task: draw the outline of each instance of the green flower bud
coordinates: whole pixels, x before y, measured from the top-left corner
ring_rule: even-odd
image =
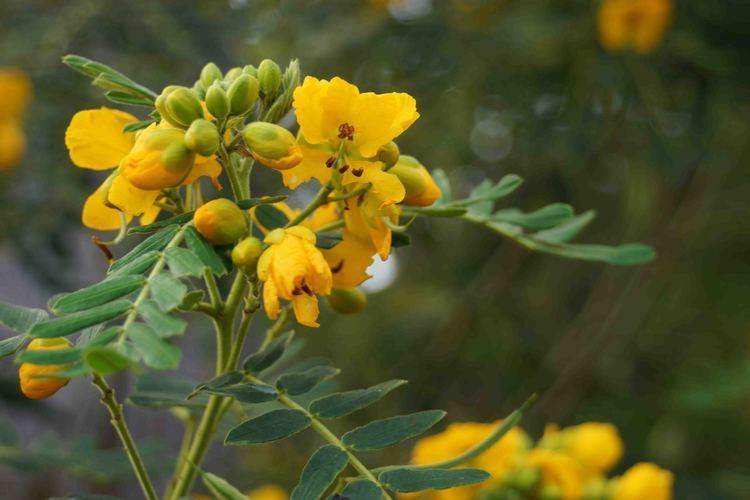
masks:
[[[210,62],[205,65],[201,71],[200,76],[200,82],[204,90],[206,90],[211,86],[213,82],[217,80],[221,80],[223,76],[221,70],[214,62]]]
[[[277,63],[269,59],[265,59],[260,64],[258,68],[258,79],[260,86],[260,88],[265,98],[271,98],[276,95],[280,87],[282,74],[281,69]]]
[[[399,148],[395,142],[391,141],[384,145],[378,150],[377,159],[385,164],[386,169],[388,169],[397,163],[399,159],[400,153]]]
[[[262,164],[268,167],[280,170],[290,169],[300,163],[302,156],[301,150],[294,136],[285,127],[266,122],[254,122],[247,125],[243,130],[242,135],[253,157]]]
[[[257,238],[251,236],[240,241],[233,249],[231,253],[231,258],[234,265],[246,273],[251,274],[255,272],[259,258],[263,252],[263,243]]]
[[[166,99],[166,109],[171,117],[182,127],[187,127],[195,120],[204,117],[203,109],[200,102],[199,98],[195,92],[185,87],[179,87],[171,92]]]
[[[237,79],[237,78],[243,74],[242,69],[243,68],[235,67],[229,70],[225,76],[224,79],[225,82],[230,83]]]
[[[160,161],[167,172],[182,173],[187,176],[194,164],[195,158],[195,154],[185,145],[184,141],[174,141],[164,148],[160,156]]]
[[[257,78],[258,74],[258,71],[256,67],[252,65],[245,65],[243,69],[243,73],[253,77]]]
[[[208,112],[214,117],[222,121],[229,113],[229,100],[225,91],[219,83],[213,83],[206,92],[205,102]]]
[[[214,154],[218,148],[221,140],[221,137],[218,130],[214,124],[204,119],[199,119],[192,122],[185,135],[185,145],[192,151],[202,156],[210,156]]]
[[[196,228],[199,233],[210,242],[216,245],[227,245],[232,243],[247,234],[247,221],[244,213],[235,203],[225,198],[220,198],[206,203],[196,210],[193,220]]]
[[[429,206],[439,199],[442,193],[427,169],[413,157],[406,155],[401,155],[396,164],[387,171],[397,176],[405,188],[406,195],[402,203],[405,205],[418,206]]]
[[[197,80],[191,88],[192,91],[198,96],[200,100],[204,100],[205,96],[205,90],[202,85],[200,81],[201,80]]]
[[[227,91],[227,95],[230,105],[230,113],[233,115],[243,115],[251,111],[258,97],[258,80],[251,76],[243,74],[234,80]]]
[[[542,478],[542,473],[539,467],[527,467],[507,472],[504,477],[502,483],[505,486],[527,493],[536,488]]]
[[[156,98],[155,103],[155,107],[159,113],[161,117],[169,123],[175,126],[179,126],[178,122],[174,119],[166,108],[166,102],[167,98],[172,92],[181,87],[177,86],[168,86],[163,89],[161,94]]]
[[[326,298],[332,309],[342,314],[349,314],[362,312],[367,306],[367,296],[360,288],[333,288],[330,294]]]

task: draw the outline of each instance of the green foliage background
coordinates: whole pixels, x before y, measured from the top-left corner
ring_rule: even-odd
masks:
[[[748,298],[750,294],[748,144],[750,125],[747,20],[750,6],[740,0],[677,0],[676,15],[659,52],[649,57],[603,53],[596,40],[596,2],[539,0],[457,0],[414,2],[432,7],[414,18],[362,1],[131,1],[70,0],[66,2],[7,0],[0,5],[0,65],[27,69],[34,81],[34,99],[25,121],[30,149],[21,166],[0,176],[0,249],[9,266],[18,266],[40,297],[93,282],[106,267],[79,224],[80,206],[103,176],[72,167],[64,147],[63,132],[74,111],[106,105],[100,91],[59,63],[61,55],[72,52],[103,61],[157,90],[169,83],[191,84],[206,60],[226,67],[273,58],[282,63],[299,56],[304,73],[324,77],[338,75],[372,91],[404,90],[415,96],[422,116],[399,144],[430,168],[442,167],[464,192],[482,179],[516,172],[527,180],[511,202],[527,211],[558,200],[599,213],[585,237],[590,242],[644,241],[656,247],[658,260],[638,268],[615,268],[530,253],[480,228],[448,220],[421,221],[412,231],[413,246],[397,250],[399,273],[393,286],[371,296],[369,310],[347,318],[324,312],[321,331],[308,331],[306,352],[329,356],[341,369],[344,388],[365,387],[385,379],[404,378],[411,382],[393,397],[351,419],[355,423],[400,412],[445,407],[449,421],[491,421],[517,407],[532,391],[546,391],[524,424],[537,437],[545,422],[613,421],[621,430],[628,450],[621,468],[641,460],[653,460],[677,473],[676,499],[742,498],[750,488],[749,424],[750,376]],[[95,432],[101,449],[117,446],[92,389],[79,380],[55,397],[73,404],[22,403],[9,360],[3,369],[1,414],[22,428],[22,443],[53,432],[72,447],[80,432]],[[292,487],[314,444],[298,439],[255,449],[215,449],[207,467],[245,488],[273,481]],[[88,490],[88,483],[48,469],[19,476],[10,468],[1,468],[0,480],[21,498]],[[212,340],[201,324],[183,339],[183,371],[197,380],[207,380]],[[137,437],[148,437],[174,449],[179,438],[174,419],[131,408]],[[13,275],[1,267],[0,301],[19,297]],[[98,482],[94,489],[126,495],[136,492],[134,482]],[[263,172],[254,194],[272,193],[280,184],[274,173]],[[408,447],[401,446],[382,459],[407,459]]]

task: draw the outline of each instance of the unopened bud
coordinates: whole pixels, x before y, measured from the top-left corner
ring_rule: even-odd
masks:
[[[179,87],[171,92],[166,99],[166,108],[171,118],[175,120],[180,126],[187,127],[195,120],[204,117],[203,109],[198,96],[194,91],[185,87]]]
[[[277,63],[269,59],[265,59],[259,64],[258,71],[258,79],[260,86],[260,88],[265,98],[271,98],[276,95],[280,87],[282,74],[281,69]]]
[[[203,205],[197,209],[194,215],[194,224],[199,233],[211,243],[217,245],[227,245],[233,243],[247,233],[247,221],[243,212],[235,203],[225,198],[220,198],[211,201]]]
[[[214,81],[221,80],[223,76],[221,70],[214,62],[210,62],[205,65],[201,71],[200,76],[200,82],[203,88],[206,90],[212,85]]]
[[[195,154],[186,147],[184,137],[186,132],[177,128],[160,128],[156,127],[144,130],[138,136],[135,144],[129,153],[121,160],[119,172],[126,178],[131,185],[143,190],[158,190],[179,185],[189,174],[194,164]]]
[[[19,379],[21,389],[25,396],[35,400],[47,398],[53,395],[68,383],[69,379],[63,378],[53,377],[54,374],[71,366],[67,364],[59,365],[37,365],[29,363],[22,363],[19,369]],[[68,349],[72,347],[72,343],[67,339],[63,337],[58,338],[40,339],[36,339],[30,342],[26,349],[27,351]]]
[[[220,134],[214,124],[204,119],[199,119],[192,122],[185,135],[185,144],[188,149],[202,156],[210,156],[214,154],[218,148],[221,140]]]
[[[247,125],[242,132],[243,137],[253,157],[263,165],[278,170],[284,170],[292,168],[299,164],[302,159],[302,152],[294,136],[285,128],[275,124],[264,122],[254,122]]]
[[[165,87],[160,95],[156,98],[155,103],[155,107],[159,113],[162,119],[171,124],[175,126],[180,126],[176,119],[174,119],[166,108],[166,104],[167,98],[172,92],[181,87],[172,85]]]
[[[205,101],[206,107],[209,113],[214,117],[222,121],[229,113],[229,100],[225,91],[220,84],[215,83],[210,86],[206,92]]]
[[[258,97],[258,80],[251,76],[243,74],[234,79],[227,92],[230,105],[230,113],[234,115],[243,115],[251,111]]]
[[[391,141],[390,142],[380,147],[378,151],[377,158],[379,161],[383,162],[387,170],[394,166],[398,162],[400,155],[399,148],[395,142]]]
[[[242,68],[238,67],[235,67],[230,69],[224,77],[224,81],[228,83],[231,83],[244,73],[242,71]]]
[[[502,481],[503,486],[509,487],[527,493],[535,489],[539,483],[542,477],[542,471],[537,467],[525,467],[519,469],[506,472]]]
[[[420,164],[413,156],[401,155],[397,163],[388,172],[396,175],[404,186],[406,191],[406,195],[402,203],[405,205],[418,206],[428,206],[433,204],[441,195],[441,191],[426,168]]]
[[[253,77],[257,78],[258,74],[258,71],[256,67],[252,65],[245,65],[243,69],[243,73]]]
[[[362,312],[367,306],[367,296],[360,288],[333,288],[330,294],[326,298],[332,309],[342,314],[349,314]]]
[[[250,274],[255,272],[259,258],[263,252],[263,243],[257,238],[251,236],[240,241],[233,249],[231,253],[231,257],[233,264],[244,272]]]

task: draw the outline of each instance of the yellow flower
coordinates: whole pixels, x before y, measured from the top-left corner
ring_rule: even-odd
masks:
[[[31,83],[26,73],[17,69],[0,69],[0,112],[0,171],[8,170],[18,164],[26,149],[26,140],[22,127],[21,119],[28,102],[31,90]]]
[[[388,172],[397,176],[405,188],[405,196],[402,202],[405,205],[416,206],[427,206],[431,205],[440,197],[442,193],[429,172],[416,158],[405,155],[401,155],[398,161]]]
[[[248,492],[247,496],[249,500],[288,500],[289,496],[284,489],[274,484],[270,484],[259,487]]]
[[[19,373],[20,387],[25,396],[34,400],[47,398],[53,395],[68,383],[69,379],[61,378],[43,377],[46,375],[54,374],[68,367],[70,365],[37,365],[29,363],[22,363],[19,369]],[[36,339],[30,342],[26,349],[27,351],[48,350],[55,350],[64,349],[72,347],[72,343],[62,336],[61,338],[41,339]]]
[[[605,49],[611,52],[620,52],[630,49],[643,54],[652,52],[657,48],[672,17],[673,5],[672,0],[604,0],[600,6],[598,14],[598,28],[600,40]]]
[[[623,455],[624,445],[616,427],[610,423],[588,422],[582,424],[565,428],[561,432],[554,423],[547,426],[541,443],[541,447],[566,453],[578,461],[589,475],[594,475],[606,473],[619,462]]]
[[[671,500],[674,476],[671,472],[661,468],[652,463],[638,463],[629,469],[620,477],[613,480],[614,490],[612,500],[640,500],[644,499],[653,500]]]
[[[465,465],[469,467],[477,467],[485,470],[492,474],[494,481],[490,483],[431,492],[418,498],[434,500],[471,500],[475,498],[478,491],[490,487],[505,474],[528,448],[531,441],[522,429],[514,427],[501,439],[486,451]],[[434,463],[453,458],[467,451],[485,439],[496,429],[500,422],[491,423],[455,423],[448,426],[445,431],[419,440],[412,451],[412,463],[418,465]]]
[[[542,472],[542,489],[558,491],[562,500],[579,500],[584,480],[584,471],[578,462],[566,454],[550,450],[537,448],[532,450],[525,456],[524,467],[537,467]]]
[[[96,170],[108,170],[117,168],[130,154],[137,142],[144,141],[144,135],[158,126],[152,125],[149,130],[140,131],[137,135],[123,132],[123,127],[136,122],[137,118],[125,112],[104,107],[100,109],[80,111],[74,115],[66,131],[65,140],[72,162],[78,167]],[[153,206],[161,191],[157,189],[139,187],[130,182],[124,168],[120,168],[110,176],[84,204],[82,216],[83,224],[91,229],[106,230],[118,229],[120,225],[120,212],[124,213],[128,223],[133,216],[142,216],[141,223],[152,221],[159,213]],[[213,157],[209,158],[198,156],[192,169],[182,180],[181,184],[189,184],[194,182],[201,176],[217,177],[222,169]],[[140,178],[141,171],[133,172],[134,165],[132,156],[129,160],[129,177]]]
[[[266,313],[270,319],[276,319],[280,309],[279,299],[292,301],[294,312],[298,322],[304,325],[314,327],[320,326],[316,321],[319,313],[317,294],[326,295],[330,294],[332,286],[332,276],[331,271],[321,252],[315,247],[316,235],[310,230],[300,225],[285,229],[276,229],[268,233],[264,241],[271,246],[260,257],[258,265],[258,276],[264,283],[263,297]]]
[[[10,119],[0,120],[0,171],[8,170],[18,164],[24,153],[26,148],[26,139],[21,126],[19,122]]]

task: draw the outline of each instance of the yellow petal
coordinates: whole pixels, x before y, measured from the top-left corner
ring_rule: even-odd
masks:
[[[277,318],[280,310],[280,306],[275,285],[272,280],[267,280],[264,284],[263,296],[264,300],[264,307],[267,317],[273,320]]]
[[[319,314],[318,300],[316,296],[312,295],[302,294],[294,297],[292,301],[294,313],[297,320],[300,324],[310,327],[319,327],[320,325],[316,321]]]
[[[140,218],[140,225],[147,225],[153,223],[161,212],[161,208],[156,204],[152,204],[142,215]]]
[[[26,73],[18,69],[9,69],[0,69],[0,95],[3,97],[0,100],[0,119],[18,119],[25,109],[29,99],[31,91],[31,81]]]
[[[333,286],[337,288],[354,288],[371,277],[366,271],[373,261],[373,250],[371,245],[361,240],[345,229],[342,242],[327,250],[323,250],[323,254],[331,270]]]
[[[137,122],[136,118],[128,113],[103,107],[97,110],[88,110],[80,111],[74,115],[65,133],[65,142],[69,151],[70,157],[74,164],[80,167],[101,170],[113,168],[127,155],[134,143],[134,135],[123,133],[123,128],[126,124]]]
[[[221,173],[221,166],[215,156],[209,157],[196,156],[195,164],[190,173],[182,183],[184,185],[191,184],[201,177],[204,176],[214,179],[218,178]]]
[[[291,189],[296,189],[299,185],[308,181],[313,178],[317,179],[321,184],[325,184],[331,178],[331,169],[326,167],[326,162],[332,155],[330,151],[326,149],[307,145],[300,141],[300,147],[303,156],[302,160],[296,167],[281,171],[283,181],[285,186]]]
[[[343,181],[345,184],[358,183],[365,183],[370,182],[372,186],[366,195],[369,199],[377,200],[378,209],[386,206],[401,202],[404,198],[406,194],[405,188],[396,175],[382,171],[382,162],[359,161],[352,161],[350,169],[345,173]],[[359,177],[353,175],[352,171],[363,172]]]
[[[344,123],[351,123],[354,104],[359,94],[357,87],[337,77],[333,78],[330,82],[307,76],[302,85],[295,90],[293,104],[302,135],[312,144],[322,144],[336,140],[339,126]]]
[[[393,93],[383,94],[365,93],[360,95],[352,112],[353,118],[351,123],[355,129],[354,136],[360,152],[365,157],[375,156],[380,147],[397,137],[412,125],[420,116],[416,109],[416,100],[407,93]]]
[[[105,182],[97,189],[95,193],[88,197],[84,205],[82,213],[82,221],[85,226],[91,229],[100,230],[116,230],[120,228],[121,224],[120,211],[107,206],[104,202],[107,187]],[[132,216],[126,216],[126,223],[131,220]]]
[[[150,191],[139,189],[128,182],[126,178],[121,175],[117,175],[112,183],[108,200],[129,215],[140,215],[150,209],[161,191]]]

